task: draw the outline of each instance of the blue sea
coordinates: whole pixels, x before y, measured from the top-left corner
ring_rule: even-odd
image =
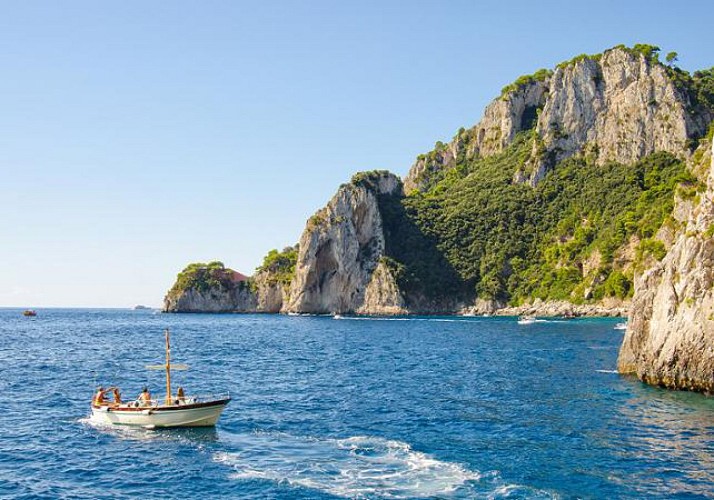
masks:
[[[265,315],[165,315],[149,311],[42,309],[35,318],[24,318],[18,309],[1,309],[0,318],[0,498],[246,498],[273,499],[396,498],[714,498],[714,401],[702,395],[651,388],[614,372],[623,331],[613,329],[618,320],[585,319],[518,325],[514,318],[344,318]],[[190,370],[174,373],[175,382],[192,392],[230,391],[233,399],[215,429],[155,430],[95,427],[87,420],[90,399],[96,385],[120,385],[125,396],[137,396],[144,384],[158,394],[164,387],[163,373],[144,370],[145,365],[163,362],[163,329],[171,328],[174,361],[190,364]]]

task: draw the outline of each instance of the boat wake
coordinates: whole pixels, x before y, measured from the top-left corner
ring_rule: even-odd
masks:
[[[470,497],[474,495],[500,498],[505,491],[510,498],[514,489],[526,493],[528,497],[551,498],[549,494],[528,488],[505,484],[495,472],[483,474],[470,470],[461,464],[439,460],[425,453],[413,450],[407,443],[375,437],[358,436],[341,439],[299,437],[283,433],[257,433],[248,435],[222,435],[221,441],[228,437],[239,451],[215,453],[214,459],[233,468],[232,478],[242,480],[265,480],[316,490],[340,497],[357,498],[416,498],[454,496]]]
[[[231,479],[238,480],[261,480],[313,490],[344,498],[383,498],[396,499],[419,498],[558,498],[551,493],[526,486],[505,483],[497,471],[480,472],[471,470],[462,464],[440,460],[426,453],[414,450],[408,443],[376,437],[356,436],[343,439],[303,437],[280,432],[254,432],[247,435],[221,431],[219,436],[214,428],[156,430],[110,425],[87,418],[77,419],[79,423],[113,435],[120,439],[143,441],[176,441],[209,451],[213,460],[232,468]]]
[[[119,426],[103,421],[95,419],[90,415],[77,420],[78,423],[92,428],[98,431],[109,433],[121,438],[126,439],[147,440],[160,438],[162,435],[154,430],[150,430],[139,426]]]
[[[153,440],[161,437],[161,435],[155,431],[145,429],[141,427],[133,426],[120,426],[94,419],[91,415],[77,420],[78,423],[104,433],[108,433],[122,439],[135,440]]]
[[[184,428],[162,429],[147,429],[137,426],[120,426],[94,419],[90,416],[75,420],[80,424],[93,429],[99,432],[111,435],[120,440],[154,442],[176,441],[200,447],[209,442],[218,442],[219,436],[215,427],[200,427]]]

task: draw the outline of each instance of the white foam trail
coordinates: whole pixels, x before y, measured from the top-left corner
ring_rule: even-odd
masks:
[[[616,370],[609,370],[599,369],[595,371],[599,373],[616,374],[619,372]]]
[[[256,434],[249,436],[235,436],[240,451],[219,453],[213,458],[234,468],[233,478],[270,480],[317,490],[342,497],[419,498],[449,495],[469,481],[478,481],[482,476],[457,463],[441,461],[427,454],[413,450],[407,443],[375,437],[358,436],[345,439],[328,439],[302,438],[280,433],[276,434]]]
[[[503,485],[498,487],[491,493],[487,495],[488,500],[497,499],[523,499],[521,498],[536,499],[557,498],[559,497],[542,490],[538,490],[531,488],[518,485]]]
[[[131,426],[124,426],[114,425],[110,423],[95,420],[90,416],[78,419],[78,423],[91,427],[100,431],[110,433],[122,439],[137,440],[150,440],[158,438],[161,435],[154,431],[148,430],[141,427]]]

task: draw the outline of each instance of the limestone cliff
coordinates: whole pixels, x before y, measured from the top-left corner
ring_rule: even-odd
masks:
[[[246,312],[255,311],[257,304],[257,298],[245,276],[225,267],[221,262],[212,262],[207,264],[199,263],[190,264],[178,275],[177,280],[164,299],[164,312],[201,312],[212,313],[235,312]]]
[[[272,278],[268,272],[263,271],[256,274],[253,279],[254,291],[256,298],[256,303],[255,312],[276,313],[281,312],[287,304],[287,299],[289,296],[289,283],[285,284]]]
[[[402,184],[399,178],[387,172],[373,172],[368,174],[359,174],[348,184],[341,186],[336,194],[325,207],[310,218],[300,240],[295,276],[290,287],[290,300],[286,311],[301,313],[343,313],[348,312],[379,313],[391,310],[397,311],[401,306],[401,299],[387,268],[383,266],[375,273],[386,248],[378,199],[380,195],[401,194]]]
[[[419,156],[404,181],[404,189],[408,193],[414,190],[423,190],[433,183],[435,174],[454,166],[459,157],[489,156],[500,152],[511,143],[518,132],[532,128],[536,118],[536,111],[544,106],[548,80],[548,73],[542,73],[536,78],[532,78],[510,90],[502,97],[492,102],[485,110],[483,120],[470,130],[460,130],[452,142],[446,145],[439,143],[433,152]]]
[[[673,244],[662,261],[656,263],[637,277],[636,286],[628,328],[619,354],[618,369],[621,373],[633,373],[645,382],[670,388],[714,392],[714,161],[710,161],[706,190],[701,196],[698,204],[681,201],[686,210],[675,210],[675,214],[685,212],[680,230]],[[706,159],[711,156],[711,145],[700,156]]]
[[[248,287],[237,287],[230,289],[218,287],[204,291],[189,289],[180,294],[166,296],[164,303],[164,312],[209,313],[242,312],[256,312],[256,296]]]
[[[279,313],[288,302],[290,274],[286,276],[284,268],[280,268],[281,262],[273,260],[270,265],[261,267],[253,277],[248,277],[224,267],[220,262],[190,264],[179,274],[175,283],[164,299],[164,312],[209,313]],[[285,256],[274,251],[281,259]]]
[[[439,173],[454,166],[459,155],[467,157],[488,156],[498,153],[513,141],[517,132],[535,127],[535,135],[530,156],[514,177],[514,181],[534,184],[540,180],[547,170],[563,159],[579,154],[592,156],[598,164],[614,161],[625,164],[630,164],[656,151],[664,151],[687,157],[689,140],[703,136],[714,115],[714,110],[705,105],[696,105],[694,95],[682,84],[678,70],[662,65],[651,51],[630,49],[620,46],[594,56],[581,56],[560,65],[552,72],[542,70],[531,76],[523,77],[503,90],[503,94],[488,106],[480,123],[468,131],[460,131],[451,143],[444,145],[439,143],[433,152],[419,157],[405,180],[405,191],[428,189]]]
[[[372,274],[364,294],[364,300],[362,304],[356,311],[359,314],[388,315],[399,315],[408,313],[403,295],[391,271],[384,261],[380,260]]]

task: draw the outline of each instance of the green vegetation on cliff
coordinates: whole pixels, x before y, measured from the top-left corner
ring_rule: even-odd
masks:
[[[544,81],[550,77],[553,72],[550,70],[541,68],[535,72],[535,73],[518,77],[514,82],[502,88],[501,93],[501,98],[503,98],[509,94],[534,83]]]
[[[176,280],[168,295],[174,295],[179,294],[189,289],[205,292],[214,289],[231,289],[235,288],[237,284],[234,280],[234,270],[225,267],[223,263],[219,261],[214,261],[207,263],[191,263],[178,274]]]
[[[513,182],[514,173],[522,166],[532,148],[534,131],[519,133],[514,142],[501,155],[460,161],[426,192],[418,192],[398,200],[391,198],[381,202],[389,256],[405,291],[422,295],[468,293],[484,298],[517,303],[533,298],[570,300],[576,302],[600,299],[605,296],[626,297],[632,293],[632,270],[623,254],[629,242],[641,241],[649,249],[651,239],[672,210],[675,189],[680,183],[696,190],[697,181],[686,169],[682,161],[667,153],[656,153],[633,165],[610,163],[600,166],[583,157],[566,160],[553,169],[535,187]]]
[[[293,247],[286,247],[280,252],[276,249],[272,249],[264,258],[262,265],[255,270],[259,273],[265,272],[267,277],[267,282],[271,284],[280,283],[284,285],[289,285],[295,274],[295,270],[298,254],[298,248],[297,245]]]

